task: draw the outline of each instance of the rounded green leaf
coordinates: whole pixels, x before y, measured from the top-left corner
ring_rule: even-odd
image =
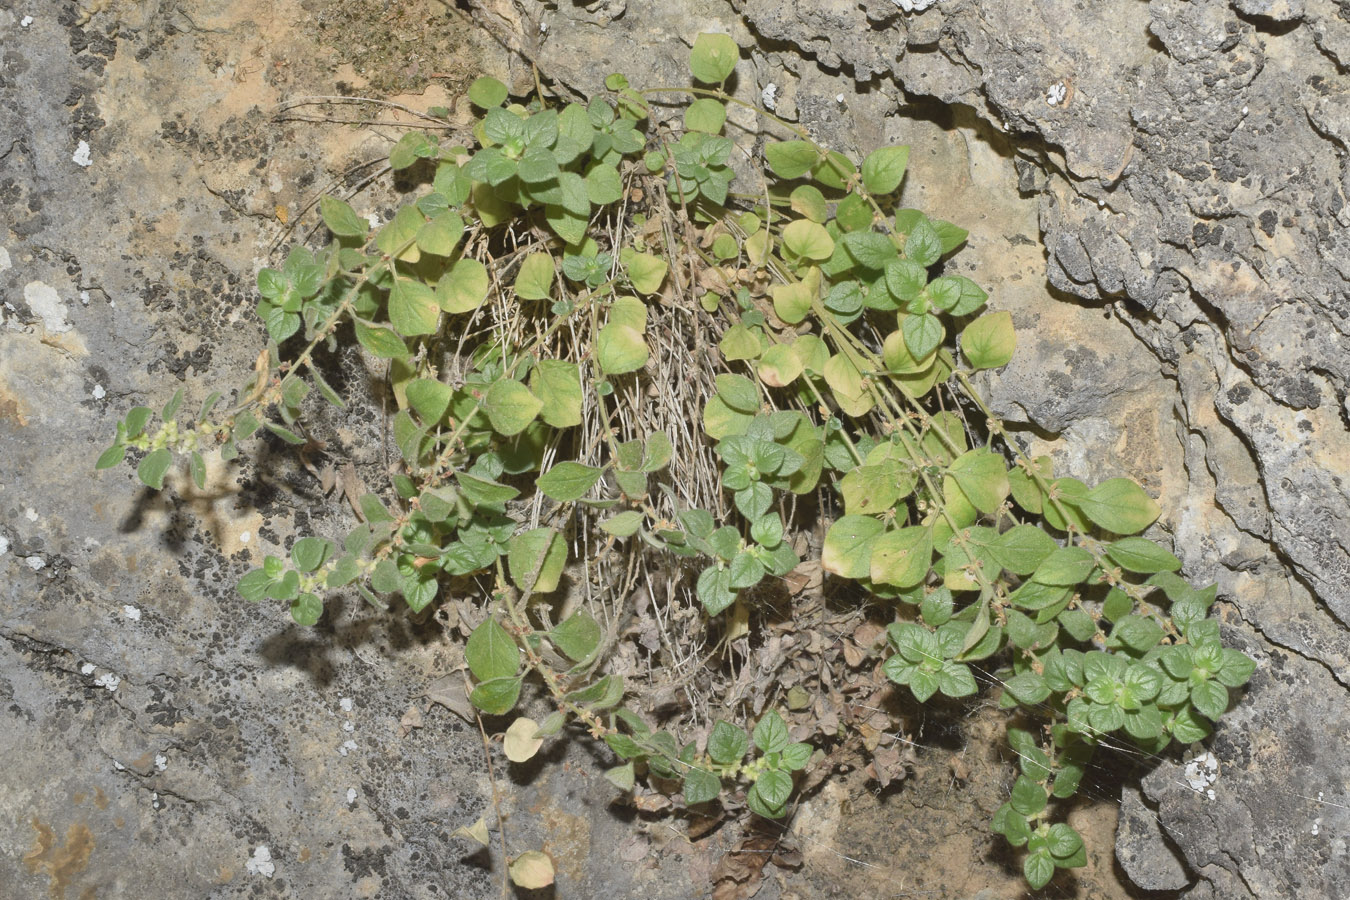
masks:
[[[961,334],[961,349],[973,369],[989,369],[1001,367],[1010,361],[1016,349],[1016,338],[1011,315],[1007,310],[985,314],[967,325]]]
[[[1157,519],[1161,511],[1157,503],[1145,493],[1138,484],[1127,478],[1113,478],[1088,491],[1086,495],[1075,501],[1075,505],[1095,524],[1106,530],[1117,534],[1128,535],[1142,531]]]
[[[530,388],[543,404],[539,418],[556,429],[578,425],[582,422],[583,395],[578,364],[562,360],[540,360],[530,372]]]
[[[758,375],[764,383],[772,387],[785,387],[797,379],[803,373],[803,366],[799,357],[790,345],[776,344],[767,349],[758,360],[757,367]]]
[[[884,524],[879,520],[870,516],[846,515],[838,520],[828,529],[821,556],[822,568],[826,571],[846,578],[859,579],[869,577],[872,551],[874,542],[884,529]]]
[[[713,134],[720,133],[727,117],[726,109],[723,103],[712,98],[701,98],[690,104],[686,110],[684,118],[685,128],[689,131]]]
[[[570,461],[564,461],[555,465],[537,479],[536,484],[539,490],[552,499],[561,502],[568,502],[580,499],[598,482],[604,470]]]
[[[739,49],[735,42],[728,34],[702,33],[695,40],[690,57],[690,71],[696,80],[710,84],[721,84],[730,76],[739,59]]]
[[[494,619],[488,618],[473,631],[465,645],[465,659],[472,673],[477,680],[486,682],[495,679],[514,676],[519,669],[520,651],[510,634]]]
[[[166,448],[161,448],[146,455],[139,464],[137,470],[137,475],[143,484],[155,490],[162,490],[164,478],[173,461],[172,452]]]
[[[96,462],[95,468],[99,470],[106,469],[117,465],[121,463],[125,457],[126,449],[124,445],[118,444],[107,448],[101,453]]]
[[[291,602],[290,611],[294,621],[298,624],[305,626],[312,626],[316,624],[322,615],[323,609],[322,601],[317,595],[310,593],[301,593]]]
[[[482,109],[489,109],[501,106],[506,100],[509,94],[507,87],[495,78],[484,76],[475,80],[470,86],[468,96],[472,103]]]
[[[521,677],[503,677],[484,681],[477,685],[470,695],[470,702],[480,710],[490,715],[501,715],[510,711],[516,704],[519,697],[522,681]]]
[[[567,546],[560,533],[551,528],[541,527],[512,537],[508,545],[508,566],[512,580],[521,590],[538,594],[549,593],[557,588],[567,560]]]
[[[490,287],[490,277],[484,265],[476,259],[461,258],[438,281],[435,291],[435,302],[439,304],[440,309],[452,314],[470,312],[478,308],[486,298]]]
[[[543,300],[550,296],[556,273],[555,263],[551,254],[544,252],[537,252],[526,255],[518,271],[514,286],[516,294],[519,298],[529,300]]]
[[[806,219],[799,219],[790,223],[783,229],[782,236],[783,246],[791,253],[802,258],[820,261],[829,259],[834,251],[834,241],[823,226]]]
[[[875,404],[874,397],[864,384],[861,372],[848,358],[840,353],[831,357],[823,368],[822,374],[834,397],[843,412],[854,417],[865,415]]]
[[[1049,853],[1044,850],[1028,854],[1023,863],[1023,873],[1029,887],[1033,890],[1039,890],[1047,885],[1053,876],[1055,867],[1053,860]]]
[[[464,232],[464,222],[458,214],[448,209],[439,213],[421,227],[417,233],[416,244],[422,251],[439,256],[450,256],[453,252]]]
[[[292,547],[291,554],[292,561],[298,570],[303,573],[313,572],[321,566],[335,547],[330,541],[316,537],[305,537],[296,541]]]
[[[930,528],[916,526],[903,528],[883,534],[873,542],[870,561],[869,576],[873,582],[907,588],[920,584],[931,569],[932,533]]]
[[[627,270],[629,279],[635,289],[641,294],[653,294],[659,291],[668,269],[667,262],[661,258],[647,253],[633,253],[623,260]]]
[[[752,738],[755,745],[763,754],[781,752],[790,743],[790,739],[787,726],[779,713],[771,708],[760,720],[753,731]]]
[[[521,432],[538,416],[543,406],[542,401],[520,382],[509,379],[502,379],[493,383],[486,393],[483,405],[494,431],[504,436],[512,436]]]
[[[410,278],[396,277],[390,289],[388,305],[389,322],[398,333],[404,336],[428,335],[436,332],[441,309],[436,294],[426,284]]]
[[[892,146],[877,149],[867,156],[863,164],[861,172],[864,185],[869,192],[879,195],[890,194],[898,188],[904,176],[909,156],[909,146]]]
[[[350,205],[335,197],[325,195],[320,198],[320,208],[321,216],[325,224],[334,235],[365,238],[369,231],[370,226],[368,221],[356,214]]]
[[[978,448],[963,454],[952,463],[948,471],[967,498],[979,511],[992,514],[997,511],[1010,492],[1008,473],[1003,459],[989,450]]]
[[[945,338],[945,330],[939,319],[933,315],[926,313],[921,315],[910,315],[903,318],[901,328],[906,346],[915,360],[922,360],[934,353]]]
[[[719,765],[725,766],[740,762],[750,747],[750,740],[744,730],[719,719],[715,724],[707,739],[707,752],[710,758]]]
[[[1110,559],[1127,571],[1146,574],[1154,574],[1160,572],[1172,572],[1181,568],[1181,561],[1168,550],[1149,540],[1139,537],[1127,537],[1114,542],[1107,547],[1107,554]]]
[[[611,322],[601,329],[596,339],[596,353],[601,370],[607,375],[616,375],[637,371],[645,366],[649,357],[649,351],[642,334],[630,326]]]
[[[795,179],[807,173],[820,157],[819,152],[813,144],[804,140],[792,140],[783,142],[771,142],[766,145],[764,152],[769,165],[777,176],[784,179]]]
[[[775,313],[785,323],[794,325],[803,321],[810,310],[813,297],[812,287],[803,281],[774,285],[771,290]]]
[[[611,164],[597,162],[588,169],[585,180],[589,202],[597,206],[604,206],[618,201],[623,195],[622,179],[617,168]]]

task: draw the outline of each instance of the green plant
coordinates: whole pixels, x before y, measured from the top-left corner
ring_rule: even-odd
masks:
[[[1216,590],[1193,588],[1174,574],[1181,561],[1142,536],[1160,509],[1135,482],[1119,477],[1091,487],[1025,455],[981,397],[973,376],[1008,363],[1017,342],[1008,312],[985,312],[987,293],[943,264],[966,240],[964,229],[894,203],[908,165],[907,147],[880,147],[857,165],[769,113],[758,114],[794,136],[764,149],[771,178],[758,194],[732,195],[725,84],[739,55],[729,37],[701,34],[690,59],[697,86],[636,90],[619,74],[587,105],[511,104],[501,83],[480,78],[468,94],[483,113],[466,144],[410,132],[390,152],[390,167],[429,176],[431,186],[375,232],[345,201],[324,196],[319,209],[333,240],[320,250],[293,249],[281,269],[260,272],[258,313],[270,339],[251,380],[222,414],[213,392],[189,426],[178,423],[182,391],[160,412],[131,409],[96,466],[106,469],[136,450],[140,480],[158,490],[178,453],[201,486],[204,447],[217,444],[227,460],[261,428],[292,444],[306,443],[299,422],[311,388],[335,407],[345,403],[316,366],[315,351],[351,341],[387,364],[398,408],[391,427],[403,464],[388,502],[371,493],[359,499],[362,520],[341,542],[305,536],[239,581],[245,600],[284,602],[301,625],[321,619],[325,591],[353,588],[376,607],[400,596],[414,614],[428,608],[456,578],[477,586],[483,614],[464,647],[477,709],[494,716],[511,712],[530,676],[551,696],[555,712],[511,737],[514,759],[574,722],[605,742],[621,760],[605,777],[627,791],[643,776],[691,806],[721,800],[771,818],[786,814],[795,776],[820,757],[772,707],[747,731],[718,719],[704,743],[680,742],[623,702],[632,685],[604,668],[619,635],[584,607],[557,612],[547,597],[574,594],[577,583],[618,585],[604,609],[622,610],[634,563],[665,566],[697,598],[708,621],[748,622],[760,586],[799,567],[800,505],[834,517],[819,549],[822,568],[886,611],[888,651],[876,663],[919,701],[977,694],[980,679],[1003,684],[1002,705],[1021,711],[1008,736],[1022,772],[992,827],[1025,852],[1023,872],[1033,889],[1086,860],[1082,841],[1050,802],[1072,797],[1101,739],[1120,732],[1148,752],[1202,739],[1254,668],[1248,657],[1220,646],[1217,624],[1206,617]],[[717,354],[695,336],[671,344],[707,370],[719,356],[727,371],[702,377],[701,436],[652,426],[638,399],[655,360],[653,316],[663,332],[714,331]],[[711,448],[719,483],[702,504],[669,471]],[[688,97],[678,136],[648,121],[652,96]]]

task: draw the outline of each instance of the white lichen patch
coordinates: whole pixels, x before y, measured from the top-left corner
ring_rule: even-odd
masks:
[[[32,507],[27,507],[25,510],[24,515],[27,520],[31,522],[36,522],[39,517],[37,511]]]
[[[140,621],[141,617],[141,610],[133,605],[124,605],[122,610],[125,617],[133,621]]]
[[[106,395],[106,389],[100,384],[96,384],[91,393],[94,400],[102,400]]]
[[[87,141],[82,140],[78,143],[77,148],[72,156],[72,162],[82,167],[86,168],[92,165],[91,154],[91,149]]]
[[[71,330],[72,326],[67,319],[68,310],[55,289],[40,281],[32,281],[25,285],[23,292],[24,300],[33,314],[39,318],[48,333],[61,333]]]
[[[777,109],[777,99],[778,85],[770,81],[761,91],[761,102],[766,109],[773,111]]]
[[[346,792],[346,801],[349,806],[354,805],[357,799],[358,794],[356,788],[348,788]]]
[[[30,15],[25,15],[20,21],[20,26],[25,29],[29,27],[34,21],[34,17]]]
[[[338,751],[341,756],[347,756],[349,752],[356,750],[358,746],[354,740],[348,740],[338,747]]]
[[[7,249],[3,247],[0,247],[0,273],[13,267],[9,253]]]
[[[103,687],[111,692],[115,692],[120,685],[120,677],[111,672],[105,672],[94,678],[94,685]]]
[[[921,12],[935,5],[939,0],[893,0],[893,3],[903,11],[908,13]]]
[[[1209,751],[1205,751],[1190,758],[1186,763],[1183,776],[1193,791],[1204,794],[1211,800],[1215,798],[1215,793],[1211,786],[1218,780],[1219,764],[1217,758]]]
[[[40,556],[36,555],[32,555],[25,558],[24,563],[31,569],[36,572],[41,570],[47,566],[47,561]]]
[[[261,845],[255,849],[251,858],[246,862],[245,867],[250,874],[261,875],[267,878],[272,878],[275,872],[275,865],[272,861],[270,850],[266,845]]]
[[[353,700],[348,697],[342,697],[339,702],[340,709],[344,712],[349,713],[353,710]]]
[[[155,767],[157,771],[164,771],[167,767],[168,762],[167,757],[163,754],[156,754],[154,761]]]
[[[91,663],[84,663],[80,669],[81,674],[87,676],[93,674],[96,669],[95,665]]]
[[[1062,104],[1067,96],[1067,85],[1062,81],[1058,81],[1050,86],[1046,91],[1045,100],[1048,106],[1056,107]]]
[[[354,731],[354,723],[349,720],[344,722],[342,727],[344,731],[350,733]]]
[[[0,536],[0,556],[7,554],[9,549],[9,542],[7,538],[1,535]]]

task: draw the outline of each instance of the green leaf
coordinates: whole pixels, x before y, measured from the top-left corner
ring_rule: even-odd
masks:
[[[790,742],[787,724],[775,710],[771,709],[761,717],[752,734],[753,743],[763,754],[778,753],[787,747]]]
[[[967,325],[961,334],[961,349],[973,369],[993,369],[1007,364],[1015,353],[1016,339],[1011,314],[1005,310],[986,314]]]
[[[760,355],[762,347],[756,334],[743,324],[737,324],[727,330],[719,343],[719,348],[728,361],[755,359]]]
[[[842,236],[841,242],[847,254],[859,265],[866,269],[881,271],[890,262],[896,259],[898,252],[895,245],[888,236],[872,231],[856,231]]]
[[[792,191],[790,198],[791,209],[810,220],[822,224],[827,221],[828,213],[825,198],[818,188],[812,185],[805,184],[799,186]]]
[[[545,149],[532,149],[526,151],[517,163],[517,174],[521,182],[530,190],[537,190],[536,185],[542,185],[557,179],[561,171],[557,161],[553,154]]]
[[[1112,629],[1111,636],[1114,640],[1139,653],[1144,653],[1156,646],[1164,634],[1162,627],[1151,618],[1137,615],[1130,615],[1117,622]]]
[[[687,107],[684,118],[684,123],[686,130],[714,134],[720,133],[726,120],[727,115],[725,105],[717,100],[710,98],[697,99]]]
[[[774,769],[769,769],[762,772],[752,786],[747,798],[747,804],[755,813],[768,818],[777,818],[783,815],[787,801],[791,796],[792,778],[788,773]]]
[[[998,810],[993,818],[991,825],[992,830],[1004,836],[1013,847],[1019,847],[1026,844],[1031,834],[1026,818],[1012,807],[1010,803],[1004,803]]]
[[[1042,676],[1033,672],[1025,672],[1008,679],[1004,684],[1004,689],[1019,702],[1028,705],[1034,706],[1044,701],[1051,693]]]
[[[1166,571],[1171,572],[1180,569],[1181,561],[1166,549],[1151,541],[1141,537],[1127,537],[1116,541],[1108,546],[1106,552],[1108,557],[1127,571],[1148,574],[1153,574]]]
[[[611,322],[602,328],[596,337],[596,354],[601,370],[607,375],[617,375],[636,371],[646,366],[649,356],[649,349],[641,333],[630,326]]]
[[[238,582],[237,589],[241,597],[249,602],[259,602],[267,597],[268,589],[274,579],[271,574],[260,568],[246,573]]]
[[[632,790],[635,784],[635,765],[631,761],[605,770],[603,777],[621,791],[626,792]],[[608,737],[627,737],[620,735],[612,735]]]
[[[435,301],[444,312],[453,314],[470,312],[477,309],[487,297],[491,284],[490,277],[484,265],[476,259],[461,258],[438,281],[434,292]]]
[[[359,344],[374,356],[385,359],[394,359],[406,357],[409,351],[403,339],[393,330],[387,327],[358,321],[354,321],[354,329]]]
[[[707,741],[707,752],[710,758],[719,765],[726,766],[739,763],[749,749],[751,741],[743,729],[724,721],[718,720],[709,734]]]
[[[561,502],[576,501],[587,493],[599,480],[604,470],[570,461],[565,461],[555,465],[537,479],[536,485],[539,490],[552,499]]]
[[[470,86],[468,93],[468,97],[473,104],[485,110],[500,106],[506,101],[509,92],[506,86],[495,78],[484,76],[475,80]]]
[[[292,562],[300,572],[305,573],[313,572],[321,567],[335,548],[333,542],[317,537],[305,537],[296,541],[292,547],[291,554]]]
[[[321,599],[313,593],[301,593],[290,603],[290,612],[294,621],[303,626],[314,626],[322,616],[323,606]]]
[[[809,762],[814,751],[810,744],[803,742],[788,744],[782,751],[782,764],[791,771],[798,771],[804,769]]]
[[[978,448],[963,454],[953,461],[948,471],[972,505],[981,512],[992,514],[997,511],[1010,492],[1010,488],[1007,470],[1002,458],[989,450]]]
[[[1195,709],[1213,721],[1217,721],[1226,710],[1229,702],[1229,695],[1226,687],[1217,681],[1206,680],[1194,685],[1191,689],[1190,700]]]
[[[539,417],[550,426],[561,428],[579,425],[582,420],[583,396],[579,368],[576,363],[560,360],[541,360],[530,371],[530,388],[543,405]]]
[[[410,167],[419,159],[433,155],[436,151],[435,144],[424,134],[417,132],[409,132],[404,134],[391,150],[389,157],[390,167],[396,171]]]
[[[1063,823],[1056,823],[1050,827],[1047,837],[1046,847],[1057,862],[1060,867],[1069,867],[1069,863],[1059,861],[1067,861],[1076,857],[1084,851],[1084,845],[1080,836],[1070,825]]]
[[[659,291],[667,272],[667,262],[661,258],[647,253],[634,253],[626,255],[623,260],[628,272],[629,279],[635,289],[641,294],[653,294]]]
[[[1221,666],[1215,677],[1219,682],[1228,687],[1236,688],[1246,684],[1255,671],[1256,667],[1256,661],[1236,650],[1224,649],[1222,653],[1222,661]]]
[[[405,395],[411,407],[426,425],[430,426],[441,422],[449,408],[453,398],[453,389],[448,385],[432,378],[417,378],[405,385]]]
[[[585,179],[589,202],[597,206],[606,206],[623,198],[623,184],[619,171],[615,166],[604,163],[594,163],[586,172]]]
[[[143,484],[157,491],[162,489],[165,475],[172,464],[173,458],[171,451],[166,448],[161,448],[146,455],[141,461],[137,469],[137,476]]]
[[[728,34],[702,33],[695,40],[690,57],[690,71],[696,80],[710,84],[721,84],[730,76],[739,59],[739,49],[734,41]]]
[[[494,618],[488,618],[473,631],[465,645],[465,659],[474,677],[481,682],[515,676],[520,666],[520,651],[510,634]]]
[[[417,233],[417,246],[424,252],[439,256],[451,256],[464,232],[464,222],[458,214],[449,209],[438,214],[422,226]]]
[[[370,230],[369,222],[356,214],[350,205],[335,197],[325,195],[320,198],[320,210],[322,219],[329,230],[335,235],[341,236],[365,238]]]
[[[1039,890],[1047,885],[1054,874],[1055,866],[1052,858],[1047,851],[1039,851],[1027,855],[1023,862],[1023,873],[1029,887],[1033,890]]]
[[[927,313],[919,315],[906,315],[901,323],[901,329],[906,347],[915,360],[923,360],[935,351],[941,344],[945,337],[945,330],[937,316]]]
[[[973,695],[978,691],[978,687],[970,668],[965,664],[947,661],[937,675],[938,687],[942,694],[954,698],[959,698]]]
[[[1019,775],[1013,786],[1009,802],[1014,810],[1024,816],[1031,817],[1041,812],[1047,805],[1047,795],[1045,790],[1040,784],[1024,775]]]
[[[721,779],[705,769],[694,767],[689,769],[685,773],[681,790],[686,804],[690,806],[715,800],[721,792]]]
[[[870,577],[872,551],[875,541],[885,528],[881,521],[870,516],[846,515],[830,526],[825,539],[821,557],[822,566],[825,571],[847,578],[858,579]]]
[[[989,553],[1002,568],[1019,575],[1031,575],[1057,547],[1053,539],[1034,525],[1025,524],[1016,526],[1003,533],[987,548]]]
[[[792,140],[783,142],[770,142],[765,147],[765,156],[770,166],[776,175],[784,179],[794,179],[806,174],[819,159],[819,153],[813,144],[804,140]]]
[[[1138,484],[1127,478],[1114,478],[1106,481],[1091,490],[1074,504],[1094,523],[1104,529],[1117,534],[1128,535],[1144,530],[1157,519],[1161,511],[1157,503],[1148,496]]]
[[[420,281],[396,276],[390,288],[388,308],[390,322],[398,333],[404,336],[430,335],[436,331],[439,320],[440,310],[435,292]]]
[[[206,468],[204,459],[201,453],[195,450],[190,453],[189,460],[189,467],[192,480],[199,490],[205,490],[206,472]]]
[[[510,711],[516,704],[519,697],[522,681],[521,677],[502,677],[480,682],[470,694],[470,702],[481,711],[491,715],[501,715]]]
[[[115,466],[121,463],[125,457],[126,451],[126,447],[120,444],[116,444],[106,449],[101,453],[96,462],[95,468],[99,470],[110,468]]]
[[[730,571],[715,564],[707,567],[701,572],[696,584],[696,593],[706,612],[709,616],[717,615],[735,602],[737,594],[730,588]]]
[[[513,536],[508,545],[508,564],[512,579],[523,592],[538,594],[550,593],[557,588],[567,560],[567,546],[561,534],[551,528],[541,527]]]
[[[906,146],[892,146],[877,149],[868,155],[863,164],[861,171],[863,184],[869,192],[875,195],[886,195],[895,191],[899,186],[905,174],[910,148]]]
[[[790,223],[783,229],[782,240],[784,248],[794,255],[801,258],[820,261],[829,259],[834,251],[834,241],[824,227],[810,220],[800,219]]]
[[[882,534],[873,541],[868,575],[873,582],[907,588],[920,584],[926,577],[931,567],[931,557],[933,546],[931,529],[926,527],[908,527]]]
[[[628,537],[636,533],[642,525],[645,519],[644,513],[634,510],[629,510],[617,514],[604,522],[599,523],[599,527],[604,531],[617,537]]]
[[[524,430],[539,414],[544,404],[523,383],[510,379],[502,379],[493,383],[487,391],[483,402],[483,406],[494,431],[504,436],[513,436]]]
[[[1088,577],[1095,565],[1095,560],[1088,551],[1080,547],[1057,547],[1037,569],[1032,578],[1034,582],[1044,585],[1068,587],[1083,583]]]

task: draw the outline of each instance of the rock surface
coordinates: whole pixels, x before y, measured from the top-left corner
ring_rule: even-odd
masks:
[[[481,71],[525,88],[533,74],[463,18],[434,3],[147,0],[37,4],[0,0],[0,682],[8,772],[0,799],[0,894],[66,896],[489,896],[498,893],[499,847],[475,855],[447,832],[492,811],[478,731],[416,696],[459,663],[438,627],[348,607],[315,632],[284,627],[234,598],[232,580],[299,529],[341,525],[309,516],[317,483],[280,448],[256,470],[213,470],[208,490],[146,495],[125,470],[93,476],[90,465],[127,406],[163,404],[181,382],[195,401],[215,384],[241,381],[262,343],[252,320],[252,276],[281,227],[330,182],[354,188],[398,131],[271,120],[274,104],[306,94],[361,94],[445,106]],[[916,144],[905,199],[971,228],[971,248],[958,259],[1016,319],[1023,347],[989,387],[1001,414],[1064,472],[1094,479],[1129,473],[1157,493],[1185,575],[1218,582],[1227,636],[1261,660],[1250,689],[1199,759],[1153,759],[1139,791],[1127,793],[1117,854],[1138,885],[1198,898],[1343,897],[1350,878],[1347,732],[1350,719],[1350,210],[1346,209],[1350,30],[1345,4],[1326,0],[1029,0],[1019,3],[769,0],[564,4],[482,0],[472,13],[565,85],[588,90],[614,69],[647,83],[682,83],[687,43],[700,29],[729,31],[747,58],[736,89],[851,154],[902,139]],[[513,792],[521,844],[547,842],[570,896],[692,896],[708,875],[658,828],[650,839],[667,863],[597,862],[620,844],[641,860],[630,824],[603,813],[609,795],[589,778],[545,775]],[[364,472],[378,471],[378,422],[347,420],[337,432]],[[848,846],[814,850],[842,885],[865,869],[838,861],[873,838],[848,832]],[[1110,854],[1084,877],[1111,881]],[[965,878],[952,897],[990,888]]]

